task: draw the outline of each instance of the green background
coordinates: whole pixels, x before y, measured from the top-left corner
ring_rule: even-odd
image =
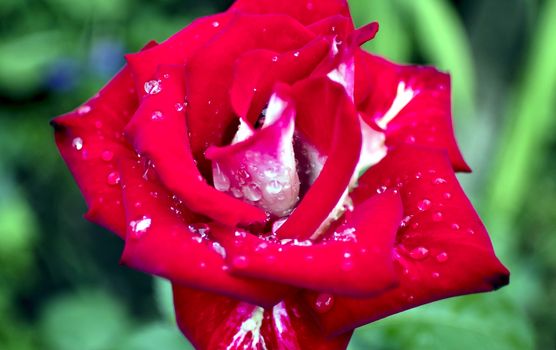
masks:
[[[55,147],[48,119],[71,109],[96,92],[123,63],[123,53],[135,51],[150,39],[162,40],[190,22],[193,18],[225,9],[230,1],[158,0],[0,0],[0,349],[9,350],[113,350],[188,349],[188,345],[174,325],[168,284],[118,265],[122,245],[118,238],[82,219],[85,205]],[[421,307],[361,328],[356,333],[350,349],[402,350],[441,349],[507,350],[556,349],[556,112],[556,0],[350,0],[353,15],[358,25],[378,19],[382,31],[367,48],[397,61],[434,64],[452,73],[456,132],[462,148],[475,173],[459,177],[489,228],[497,253],[512,271],[512,284],[495,293],[457,298]]]

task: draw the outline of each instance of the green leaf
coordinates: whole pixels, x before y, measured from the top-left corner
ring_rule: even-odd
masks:
[[[512,300],[501,292],[490,294],[475,295],[447,300],[420,307],[365,326],[356,331],[350,350],[366,349],[381,350],[470,350],[532,350],[534,346],[532,331],[519,310],[512,304]]]
[[[119,350],[190,350],[195,350],[188,342],[184,336],[180,333],[177,326],[166,322],[156,322],[138,329],[117,348]]]
[[[105,292],[87,290],[75,294],[62,296],[51,300],[44,309],[40,323],[43,338],[48,348],[54,350],[106,350],[111,349],[114,342],[118,340],[128,329],[128,321],[125,311],[119,302]]]
[[[161,278],[155,277],[153,278],[154,290],[154,296],[156,300],[157,304],[157,308],[164,318],[171,322],[175,322],[175,316],[174,309],[172,288],[171,284],[168,280]]]

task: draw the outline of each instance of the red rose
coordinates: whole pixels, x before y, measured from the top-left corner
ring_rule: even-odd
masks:
[[[122,263],[173,281],[176,313],[181,330],[198,349],[345,349],[354,328],[411,307],[456,295],[492,290],[508,283],[509,272],[496,258],[484,227],[458,183],[453,171],[469,171],[459,151],[452,131],[449,76],[432,68],[397,65],[362,51],[358,46],[373,38],[379,26],[374,23],[354,31],[346,0],[239,0],[225,13],[199,19],[163,43],[149,43],[141,52],[127,56],[128,65],[96,96],[72,112],[55,119],[56,141],[90,208],[85,217],[115,232],[125,240]]]

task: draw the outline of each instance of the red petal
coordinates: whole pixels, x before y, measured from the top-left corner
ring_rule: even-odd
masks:
[[[147,50],[132,54],[126,55],[126,59],[131,70],[137,88],[138,96],[143,98],[146,94],[144,87],[145,83],[153,79],[157,71],[158,66],[164,64],[185,64],[198,48],[203,45],[226,26],[232,17],[228,12],[207,17],[200,18],[194,21],[189,25],[160,44]]]
[[[338,202],[348,186],[359,158],[361,147],[361,134],[359,121],[354,106],[343,87],[324,77],[307,79],[293,86],[297,110],[297,126],[299,131],[315,146],[328,157],[321,173],[287,221],[279,228],[277,235],[282,238],[292,238],[305,239],[311,236],[326,219]]]
[[[137,107],[137,100],[129,69],[126,67],[120,72],[94,97],[72,112],[56,118],[51,122],[55,129],[56,143],[63,158],[67,164],[84,196],[89,208],[86,217],[123,237],[125,236],[125,225],[124,212],[121,202],[121,189],[117,182],[116,163],[121,156],[131,156],[135,153],[128,145],[123,136],[123,128]]]
[[[461,154],[455,139],[452,125],[450,87],[450,79],[448,75],[440,72],[431,67],[405,66],[392,63],[384,59],[358,50],[356,57],[356,101],[358,108],[364,115],[366,121],[371,124],[375,122],[386,129],[386,144],[391,147],[406,144],[413,144],[447,150],[455,169],[459,171],[470,171]]]
[[[359,297],[367,297],[391,288],[397,281],[392,259],[395,235],[402,219],[402,204],[398,195],[391,192],[371,198],[357,207],[345,224],[339,229],[339,233],[349,231],[354,237],[349,240],[332,238],[318,243],[307,241],[271,241],[249,234],[236,234],[235,239],[230,232],[217,233],[228,252],[226,259],[234,272],[240,275],[270,280],[322,292]]]
[[[203,218],[193,214],[169,193],[154,179],[147,180],[143,177],[144,167],[133,159],[124,159],[121,163],[122,181],[124,189],[124,201],[126,210],[127,228],[126,244],[122,257],[122,263],[145,272],[167,278],[179,284],[223,294],[265,306],[273,305],[285,295],[289,288],[275,284],[231,276],[225,271],[224,260],[225,251],[218,243],[210,240],[210,225],[202,224]]]
[[[210,162],[206,161],[203,154],[209,145],[220,146],[229,142],[237,128],[237,118],[231,106],[229,92],[233,83],[234,64],[237,58],[250,50],[265,49],[277,52],[289,51],[300,48],[312,39],[314,35],[300,24],[291,18],[278,15],[254,15],[236,14],[231,22],[223,29],[222,33],[209,42],[195,53],[187,62],[186,69],[187,99],[189,103],[187,114],[188,125],[191,132],[191,148],[201,170],[205,174],[210,174]]]
[[[391,153],[381,162],[370,169],[359,181],[359,187],[351,194],[355,204],[360,203],[373,194],[394,186],[402,196],[405,215],[404,224],[398,233],[395,253],[397,270],[401,276],[401,283],[399,287],[375,297],[366,299],[336,298],[334,306],[329,312],[317,315],[327,332],[338,333],[422,304],[457,295],[493,290],[508,283],[509,272],[496,258],[487,233],[478,216],[457,181],[448,158],[440,152],[408,147],[402,147]],[[313,301],[319,296],[313,292],[307,299]]]
[[[351,332],[332,338],[326,338],[316,326],[310,316],[305,309],[307,305],[301,305],[298,298],[289,298],[281,303],[266,311],[253,305],[216,295],[185,288],[174,285],[174,301],[176,314],[179,327],[186,336],[198,350],[240,349],[305,350],[345,350],[351,337]]]
[[[160,66],[159,71],[161,92],[145,97],[126,130],[134,146],[138,151],[147,155],[155,164],[159,175],[166,188],[179,196],[191,210],[210,217],[220,222],[234,226],[241,222],[246,224],[265,221],[267,215],[261,210],[216,190],[205,181],[199,172],[191,153],[188,138],[188,125],[186,125],[183,108],[184,86],[183,66]]]
[[[238,10],[244,12],[262,14],[285,14],[293,17],[302,23],[306,25],[316,22],[324,18],[336,15],[342,15],[351,19],[347,0],[284,0],[280,1],[272,0],[237,0],[230,10]]]
[[[237,115],[247,118],[251,123],[255,122],[260,112],[269,99],[272,89],[277,82],[291,84],[308,76],[329,51],[330,41],[320,37],[310,42],[300,49],[283,53],[279,53],[268,50],[257,50],[249,51],[238,58],[235,64],[233,85],[230,91],[231,102]],[[253,113],[248,116],[250,109]]]

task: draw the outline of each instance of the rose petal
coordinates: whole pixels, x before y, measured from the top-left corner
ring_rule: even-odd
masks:
[[[509,272],[496,258],[487,233],[478,216],[459,185],[447,156],[442,152],[405,146],[389,153],[387,157],[359,179],[359,186],[351,195],[356,206],[374,193],[385,191],[389,188],[396,188],[402,196],[405,216],[402,227],[399,231],[395,250],[396,266],[401,279],[399,287],[372,298],[360,299],[336,297],[333,309],[326,313],[315,314],[328,333],[339,333],[390,315],[422,304],[457,295],[494,290],[508,283]],[[308,293],[308,300],[314,302],[318,293]]]
[[[188,126],[185,121],[183,106],[177,104],[183,101],[184,91],[184,78],[182,66],[160,66],[158,75],[164,86],[159,93],[145,97],[133,118],[126,128],[126,132],[135,148],[154,162],[161,180],[168,189],[180,197],[191,210],[210,217],[220,222],[234,226],[240,223],[248,224],[265,221],[266,215],[262,210],[227,195],[216,190],[205,181],[199,172],[191,153],[188,138]]]
[[[346,190],[354,172],[361,148],[361,132],[358,118],[353,106],[343,87],[324,77],[310,79],[297,83],[294,87],[294,93],[297,111],[297,117],[296,124],[302,135],[322,153],[328,156],[321,173],[287,221],[278,229],[277,234],[279,238],[296,238],[302,240],[312,236],[332,211]]]
[[[316,326],[306,311],[306,305],[300,304],[299,298],[291,297],[267,310],[256,306],[217,295],[198,291],[174,285],[174,302],[178,325],[182,331],[197,349],[201,350],[224,349],[247,349],[300,350],[310,349],[319,350],[345,350],[351,337],[351,332],[332,338],[326,338]]]
[[[294,154],[293,144],[295,109],[291,100],[288,86],[279,85],[270,100],[262,129],[257,130],[253,135],[242,141],[226,147],[210,147],[206,153],[207,158],[213,161],[213,170],[214,184],[217,189],[253,204],[271,214],[280,217],[287,215],[298,201],[299,189],[299,180],[296,168],[296,160]]]
[[[408,66],[398,65],[381,58],[358,50],[355,57],[356,61],[356,87],[355,98],[358,108],[364,115],[365,121],[371,124],[375,123],[386,130],[386,145],[392,147],[405,144],[413,144],[447,150],[456,171],[470,171],[460,152],[453,132],[451,112],[450,83],[449,76],[431,67]],[[380,85],[380,89],[375,88]]]
[[[228,13],[214,15],[197,19],[183,29],[160,44],[147,50],[132,54],[126,55],[126,59],[131,70],[137,89],[138,96],[142,99],[147,93],[145,90],[145,83],[153,79],[157,71],[158,65],[169,64],[185,64],[189,58],[195,53],[197,49],[208,41],[225,27],[233,16]]]
[[[132,159],[122,159],[121,164],[122,181],[124,189],[124,201],[126,210],[127,232],[125,246],[121,260],[127,266],[149,273],[167,278],[179,284],[222,294],[261,305],[270,306],[279,301],[288,291],[288,287],[261,281],[232,276],[226,272],[224,261],[225,249],[217,242],[210,239],[210,225],[203,223],[205,219],[188,211],[186,207],[154,179],[143,177],[145,169],[141,164]]]
[[[56,143],[63,158],[67,164],[84,196],[89,208],[86,218],[101,225],[117,234],[121,237],[125,237],[125,227],[124,212],[121,202],[121,189],[117,182],[116,167],[117,159],[121,156],[134,154],[133,150],[128,146],[122,134],[123,128],[137,107],[137,100],[129,69],[126,67],[120,72],[94,97],[72,112],[56,118],[51,123],[55,129]]]
[[[208,176],[210,172],[211,164],[204,157],[204,151],[211,145],[220,146],[229,143],[237,129],[237,117],[233,110],[230,102],[229,93],[233,83],[234,63],[238,57],[250,50],[265,49],[277,52],[289,51],[300,48],[315,36],[299,23],[292,18],[280,15],[257,15],[235,14],[233,20],[223,29],[222,33],[198,50],[188,61],[186,67],[186,73],[187,99],[189,103],[187,114],[188,125],[191,132],[191,149],[201,171]]]
[[[235,274],[284,283],[321,292],[360,297],[367,297],[384,291],[394,286],[397,281],[397,275],[394,269],[392,257],[395,235],[402,219],[402,206],[399,195],[389,192],[371,198],[357,207],[353,214],[339,230],[338,237],[348,230],[353,237],[349,240],[331,238],[318,243],[294,240],[271,241],[249,234],[237,233],[234,238],[231,233],[216,233],[227,250],[226,259]]]
[[[272,89],[277,82],[291,84],[308,76],[329,51],[330,41],[320,37],[313,40],[301,48],[293,51],[281,53],[268,50],[257,50],[249,51],[238,58],[235,64],[233,84],[230,91],[231,102],[237,115],[245,117],[253,124],[270,97]]]
[[[262,14],[285,14],[293,17],[302,23],[306,25],[316,22],[324,18],[336,15],[341,15],[351,19],[347,0],[284,0],[280,1],[270,0],[237,0],[231,8],[231,10],[236,10],[244,12]]]

